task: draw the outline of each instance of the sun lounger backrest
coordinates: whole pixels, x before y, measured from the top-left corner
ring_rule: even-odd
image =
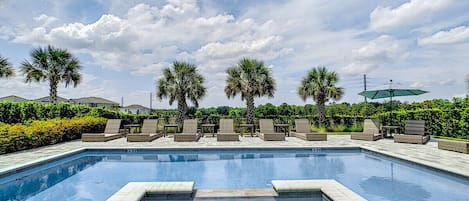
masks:
[[[195,119],[186,119],[185,121],[184,119],[183,128],[183,133],[197,133],[197,120]]]
[[[141,133],[157,133],[157,131],[158,119],[144,119],[142,127]]]
[[[311,132],[311,128],[309,127],[311,127],[310,123],[308,119],[295,119],[295,122],[296,132],[301,133],[309,133]]]
[[[220,127],[219,132],[222,133],[234,133],[233,120],[234,119],[220,119]]]
[[[364,122],[364,126],[363,133],[370,134],[378,134],[379,132],[379,130],[375,123],[370,119],[365,119]]]
[[[271,119],[260,119],[259,122],[260,132],[263,133],[274,133],[274,131],[273,120]]]
[[[106,125],[104,132],[104,133],[111,134],[119,133],[119,131],[121,123],[121,119],[108,119]]]
[[[425,135],[425,121],[423,120],[406,120],[405,127],[405,134],[414,135]]]

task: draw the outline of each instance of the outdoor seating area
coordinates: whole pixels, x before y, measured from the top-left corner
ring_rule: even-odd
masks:
[[[327,133],[311,132],[312,123],[307,119],[295,119],[293,126],[287,123],[275,124],[273,119],[258,119],[259,128],[256,130],[256,124],[236,123],[234,119],[219,119],[219,124],[207,123],[203,123],[196,119],[188,119],[184,120],[182,125],[175,123],[168,123],[161,126],[158,119],[144,119],[142,124],[134,124],[121,125],[122,119],[108,119],[103,133],[84,133],[81,138],[83,142],[103,142],[116,139],[125,136],[128,142],[150,142],[161,137],[169,137],[168,129],[174,129],[173,137],[175,142],[191,142],[196,141],[202,137],[216,137],[217,141],[240,141],[240,137],[244,135],[243,130],[256,131],[254,135],[248,133],[247,137],[258,137],[265,141],[285,141],[286,137],[290,137],[290,127],[294,127],[294,131],[292,131],[292,136],[307,141],[327,141]],[[397,143],[403,143],[424,144],[430,140],[430,136],[425,130],[425,121],[421,120],[406,120],[403,134],[397,133],[390,137]],[[355,140],[374,141],[382,139],[386,136],[384,126],[378,126],[377,120],[365,119],[363,125],[363,132],[350,132],[350,139]],[[466,143],[457,143],[451,145],[442,141],[441,149],[451,150],[465,153]],[[208,127],[212,131],[211,135],[204,136],[203,129]],[[278,132],[278,125],[281,125],[283,132]],[[398,126],[393,126],[393,128],[401,128]],[[182,127],[182,132],[177,131]],[[217,133],[213,131],[217,128]],[[132,125],[132,127],[127,126]]]
[[[219,119],[218,124],[208,123],[203,123],[196,119],[185,119],[182,125],[171,123],[160,125],[161,120],[155,119],[145,119],[140,127],[134,126],[139,124],[131,124],[141,132],[134,132],[121,123],[121,119],[108,119],[103,133],[83,133],[81,140],[84,142],[104,142],[125,137],[127,142],[150,142],[162,137],[165,138],[174,138],[175,142],[197,142],[201,137],[214,138],[219,142],[240,142],[242,137],[257,137],[264,141],[285,141],[286,137],[295,137],[302,140],[309,141],[327,141],[328,137],[328,133],[311,132],[312,123],[307,119],[295,119],[292,125],[285,123],[279,124],[289,130],[282,132],[278,132],[273,119],[258,119],[259,128],[257,130],[255,124],[247,124],[243,122],[236,123],[234,119]],[[405,125],[403,129],[399,126],[379,126],[378,120],[365,119],[363,123],[363,132],[350,132],[350,140],[376,141],[382,139],[389,138],[396,143],[425,144],[430,141],[430,136],[425,129],[426,125],[425,121],[421,120],[406,120]],[[469,154],[469,142],[438,139],[438,149]],[[209,129],[213,130],[211,135],[204,135],[202,131],[209,124]],[[392,127],[395,131],[394,135],[389,135],[384,128],[388,128]],[[167,129],[173,129],[175,133],[170,136]],[[396,131],[402,129],[402,134]],[[290,127],[294,128],[291,132],[290,136]],[[182,132],[177,131],[182,127]],[[243,130],[248,131],[248,133],[244,133]],[[127,129],[121,129],[122,126]],[[217,128],[216,132],[213,131]]]

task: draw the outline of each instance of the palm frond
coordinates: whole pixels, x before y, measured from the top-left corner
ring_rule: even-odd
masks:
[[[164,97],[169,99],[169,104],[172,105],[174,101],[185,101],[187,99],[191,101],[198,108],[199,102],[206,94],[206,89],[204,85],[205,78],[197,72],[197,66],[186,62],[174,61],[171,67],[163,69],[163,75],[157,82],[157,96],[161,101]],[[186,105],[186,103],[182,103]]]
[[[344,92],[343,87],[337,87],[336,85],[339,79],[337,72],[332,72],[328,71],[326,67],[321,66],[321,67],[314,68],[308,72],[308,73],[302,80],[298,89],[298,94],[303,101],[304,101],[309,97],[313,98],[314,101],[318,102],[326,102],[330,99],[339,100],[341,99]]]
[[[8,59],[1,56],[0,57],[0,77],[9,77],[13,75],[14,75],[14,70],[13,72],[12,66],[8,61]]]

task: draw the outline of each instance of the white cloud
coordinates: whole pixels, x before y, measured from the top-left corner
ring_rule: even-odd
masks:
[[[354,51],[358,59],[383,62],[391,62],[397,59],[402,59],[408,56],[405,52],[406,46],[404,42],[397,40],[391,36],[387,35],[383,35],[371,41],[364,46]]]
[[[353,50],[353,57],[352,61],[341,69],[344,74],[349,75],[356,75],[370,72],[375,69],[386,64],[402,61],[408,57],[410,53],[407,53],[407,46],[406,42],[397,40],[391,36],[387,35],[383,35],[370,41],[363,46],[357,49]]]
[[[469,27],[467,26],[460,26],[447,31],[441,31],[434,34],[430,36],[424,38],[420,38],[418,41],[419,46],[420,45],[430,45],[449,44],[463,42],[469,39]]]
[[[43,26],[47,26],[57,21],[58,19],[56,17],[48,16],[44,14],[42,14],[40,15],[33,18],[33,19],[38,22],[42,23]]]
[[[264,59],[271,59],[286,54],[291,50],[287,48],[281,48],[276,44],[282,41],[281,36],[270,34],[273,22],[257,23],[251,19],[236,19],[230,14],[216,14],[212,16],[206,16],[202,15],[196,1],[170,1],[160,8],[144,4],[137,5],[129,9],[125,17],[120,17],[109,14],[104,15],[94,23],[87,24],[79,23],[70,23],[54,27],[40,26],[28,31],[18,33],[14,41],[20,43],[29,43],[37,45],[55,44],[57,46],[68,48],[75,52],[90,54],[98,65],[106,68],[140,74],[157,72],[165,65],[176,59],[191,60],[197,60],[198,65],[223,70],[227,64],[247,55],[258,56]],[[52,21],[46,14],[34,18],[39,21]],[[192,48],[186,46],[191,43]]]
[[[411,0],[408,2],[403,4],[396,8],[378,6],[378,7],[374,9],[370,15],[370,29],[377,31],[386,31],[398,27],[410,25],[421,24],[429,21],[434,13],[444,9],[448,7],[457,2],[457,0],[430,0],[432,1],[424,0]]]
[[[347,65],[341,69],[341,72],[345,74],[346,75],[356,75],[361,74],[368,73],[373,70],[377,68],[378,66],[374,64],[368,63],[358,62],[354,62]]]

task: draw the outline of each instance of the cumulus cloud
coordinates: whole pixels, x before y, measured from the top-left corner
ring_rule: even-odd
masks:
[[[398,40],[391,36],[387,35],[382,35],[375,39],[370,41],[363,46],[357,49],[353,50],[353,61],[349,64],[342,68],[342,69],[345,74],[352,75],[367,73],[377,68],[381,65],[388,63],[392,63],[403,60],[409,56],[409,53],[407,53],[407,46],[405,42]]]
[[[259,56],[264,59],[270,59],[288,53],[289,49],[275,45],[283,39],[279,36],[269,32],[273,22],[269,21],[258,23],[251,19],[236,19],[231,14],[217,14],[206,16],[201,13],[196,1],[185,1],[171,0],[160,8],[144,4],[139,4],[129,9],[124,18],[109,14],[102,15],[97,21],[89,24],[77,23],[71,23],[53,27],[44,26],[55,20],[45,14],[39,16],[34,19],[45,23],[41,26],[18,34],[14,41],[20,43],[29,43],[37,45],[53,44],[71,49],[72,51],[90,54],[98,65],[119,71],[128,71],[139,74],[154,73],[160,71],[163,66],[177,59],[190,60],[195,60],[202,66],[207,66],[223,70],[227,64],[226,58],[238,59],[247,55]]]
[[[354,75],[363,74],[371,71],[377,68],[378,67],[376,64],[361,62],[354,62],[347,65],[341,69],[341,72],[347,75]]]
[[[387,62],[391,62],[397,59],[401,59],[406,57],[407,55],[405,52],[405,46],[404,42],[397,40],[393,37],[388,35],[383,35],[371,41],[364,46],[354,51],[358,59],[368,60],[373,61]]]
[[[430,36],[418,39],[418,43],[420,45],[432,45],[449,44],[463,42],[469,39],[469,27],[467,26],[460,26],[447,31],[441,31],[434,34]]]
[[[426,0],[411,0],[408,2],[403,4],[396,8],[379,6],[373,10],[370,16],[370,23],[369,25],[372,30],[379,31],[386,31],[398,27],[419,24],[429,21],[434,13],[444,9],[448,7],[457,2],[457,0],[434,0],[430,1]]]

